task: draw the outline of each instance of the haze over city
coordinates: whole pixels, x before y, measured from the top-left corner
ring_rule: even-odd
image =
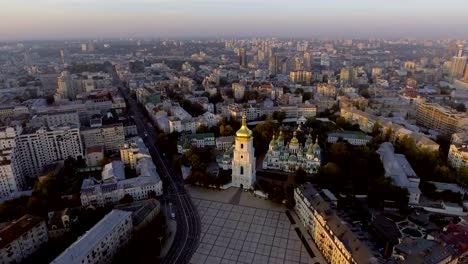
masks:
[[[412,37],[421,38],[462,37],[468,35],[466,13],[468,9],[468,2],[461,0],[438,1],[434,0],[410,0],[378,1],[364,0],[351,1],[341,0],[321,1],[295,0],[291,1],[265,0],[137,0],[22,0],[8,1],[2,0],[0,11],[0,40],[31,39],[107,38],[134,37],[177,37],[181,38],[194,37],[268,36],[289,37]]]
[[[0,0],[0,263],[14,264],[238,264],[468,264],[468,0],[52,0]]]

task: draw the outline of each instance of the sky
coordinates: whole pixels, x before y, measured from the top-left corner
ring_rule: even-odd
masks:
[[[0,0],[0,40],[29,39],[111,38],[132,37],[228,37],[270,36],[285,37],[341,37],[354,38],[367,37],[468,38],[468,0],[462,0],[290,0],[286,1],[274,0]]]

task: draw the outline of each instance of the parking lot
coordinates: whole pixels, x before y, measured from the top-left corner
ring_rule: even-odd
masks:
[[[308,253],[302,244],[297,234],[291,225],[285,213],[277,210],[262,209],[239,205],[193,198],[195,204],[200,215],[202,226],[202,231],[200,244],[190,263],[198,264],[235,263],[270,263],[274,264],[279,263],[314,263],[316,262]]]

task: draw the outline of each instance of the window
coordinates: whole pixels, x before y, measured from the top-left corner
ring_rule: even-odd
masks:
[[[240,174],[243,175],[244,173],[244,169],[242,165],[240,168]]]
[[[241,149],[243,149],[243,144],[241,144]]]

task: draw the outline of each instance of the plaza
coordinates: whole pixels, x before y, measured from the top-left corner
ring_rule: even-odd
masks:
[[[194,264],[238,263],[270,263],[274,264],[287,263],[299,264],[304,263],[324,263],[314,256],[315,254],[310,255],[304,246],[290,221],[285,213],[285,209],[275,208],[267,209],[254,207],[242,204],[242,201],[247,200],[245,196],[250,196],[248,200],[257,199],[246,192],[238,192],[234,193],[229,191],[225,193],[233,195],[231,201],[237,201],[237,204],[224,201],[216,201],[197,198],[193,197],[192,199],[197,209],[201,219],[201,240],[197,250],[190,262]],[[240,200],[236,196],[242,196]],[[270,202],[265,200],[265,204]]]

